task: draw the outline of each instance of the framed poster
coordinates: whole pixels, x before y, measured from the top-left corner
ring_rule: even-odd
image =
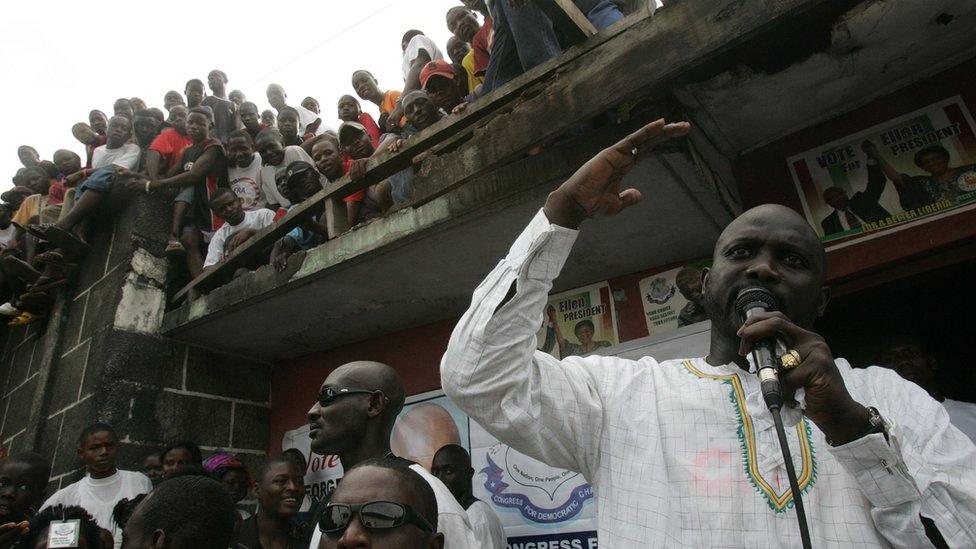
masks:
[[[793,156],[787,161],[808,221],[824,242],[870,233],[944,213],[950,210],[973,204],[976,199],[976,135],[972,116],[961,97],[956,96]]]
[[[703,301],[702,282],[704,271],[711,263],[710,259],[704,259],[685,266],[650,275],[639,281],[639,288],[649,337],[672,332],[681,327],[708,320]]]
[[[569,356],[582,356],[590,353],[599,348],[608,347],[619,343],[616,316],[612,293],[607,281],[571,290],[550,295],[542,326],[537,335],[538,343],[537,348],[558,358]]]

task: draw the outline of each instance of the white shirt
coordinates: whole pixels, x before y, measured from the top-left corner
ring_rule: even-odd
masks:
[[[284,172],[291,163],[297,161],[304,161],[314,166],[314,162],[307,152],[299,146],[292,145],[284,148],[283,160],[277,165],[264,165],[261,169],[261,188],[268,203],[277,204],[282,207],[287,208],[291,206],[291,202],[279,193],[277,188],[276,181],[278,175]]]
[[[970,438],[976,444],[976,404],[949,399],[945,399],[942,404],[949,416],[951,424],[957,428]]]
[[[635,361],[603,356],[569,357],[561,361],[534,348],[550,288],[569,254],[578,232],[551,224],[540,210],[500,263],[475,290],[471,306],[455,328],[440,367],[444,393],[492,435],[515,449],[552,466],[581,472],[595,489],[600,547],[800,547],[799,532],[771,415],[762,403],[758,379],[734,365],[712,366],[700,358],[660,362],[648,357]],[[832,448],[816,425],[794,412],[787,415],[787,434],[797,470],[814,547],[928,547],[919,513],[931,517],[951,546],[976,547],[976,447],[950,424],[945,410],[918,387],[885,368],[852,369],[844,359],[836,361],[850,393],[861,404],[876,407],[889,424],[890,443],[879,433]],[[501,305],[514,284],[514,297]]]
[[[403,71],[403,78],[406,81],[410,71],[411,65],[418,56],[420,51],[426,51],[431,60],[438,60],[443,59],[443,54],[432,39],[424,35],[417,35],[412,38],[403,53],[403,61],[402,65]]]
[[[139,472],[119,470],[114,475],[100,479],[94,479],[87,475],[80,480],[61,489],[55,493],[43,504],[42,509],[56,505],[79,506],[89,512],[99,526],[113,533],[116,548],[121,546],[121,530],[112,517],[113,508],[122,499],[132,499],[140,494],[152,491],[152,483],[148,477]]]
[[[112,164],[133,170],[137,166],[140,154],[140,150],[139,146],[133,143],[126,143],[121,147],[113,149],[108,149],[106,144],[98,147],[93,151],[92,162],[92,169],[97,169]]]
[[[503,527],[499,518],[490,505],[478,499],[466,509],[473,530],[480,543],[480,547],[484,548],[501,549],[505,549],[507,545],[507,537]]]
[[[299,121],[302,129],[301,136],[308,132],[308,126],[312,124],[322,116],[300,105],[294,107],[299,112]],[[329,126],[322,120],[315,132],[315,135],[320,135],[327,131],[334,132],[335,130]]]
[[[230,188],[242,199],[244,209],[248,211],[266,208],[268,201],[261,189],[260,176],[262,162],[260,154],[254,152],[251,163],[245,167],[236,167],[228,166],[228,179]]]
[[[419,464],[413,464],[409,467],[425,479],[431,487],[436,497],[438,509],[437,526],[437,532],[444,534],[444,549],[465,548],[475,549],[485,547],[478,543],[469,521],[468,515],[444,484]],[[322,534],[316,525],[309,547],[311,549],[318,549]]]
[[[257,231],[273,224],[274,223],[275,211],[266,209],[251,211],[245,211],[243,221],[237,225],[232,225],[226,221],[214,234],[209,244],[206,258],[204,264],[204,268],[213,265],[225,259],[224,246],[226,239],[243,230],[250,229]]]

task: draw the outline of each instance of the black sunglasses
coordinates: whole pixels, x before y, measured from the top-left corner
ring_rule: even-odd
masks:
[[[428,521],[414,511],[410,506],[398,503],[386,501],[373,501],[357,504],[330,503],[326,506],[319,517],[319,527],[325,535],[335,538],[340,537],[354,516],[358,516],[359,520],[363,527],[372,530],[392,529],[410,523],[425,532],[432,533],[434,529]]]
[[[323,407],[327,406],[339,398],[344,396],[356,394],[373,394],[378,393],[382,395],[386,398],[382,391],[376,390],[357,389],[349,388],[339,388],[328,386],[320,390],[318,397],[319,404]]]

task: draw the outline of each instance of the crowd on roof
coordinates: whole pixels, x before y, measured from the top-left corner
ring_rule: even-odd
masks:
[[[116,99],[111,115],[92,109],[86,122],[74,123],[70,132],[86,149],[84,160],[68,149],[56,150],[49,161],[27,144],[17,150],[23,166],[13,177],[14,187],[3,194],[0,209],[0,243],[3,247],[2,288],[9,298],[0,305],[0,314],[12,317],[11,325],[24,325],[45,318],[53,303],[52,295],[91,248],[89,229],[93,218],[109,215],[104,201],[114,189],[161,195],[172,201],[172,224],[165,250],[168,256],[182,257],[191,280],[216,265],[254,235],[340,177],[363,178],[369,158],[382,153],[400,151],[412,137],[445,117],[463,112],[468,105],[562,51],[560,31],[532,1],[510,0],[488,4],[483,0],[467,0],[444,14],[451,37],[442,48],[420,30],[405,31],[401,45],[403,85],[386,90],[366,67],[350,74],[350,93],[334,101],[340,125],[336,130],[323,123],[321,102],[311,96],[293,103],[282,85],[271,83],[265,92],[272,109],[262,111],[239,90],[228,90],[229,78],[222,70],[211,70],[205,82],[195,78],[186,82],[182,93],[173,89],[162,94],[162,110],[137,97]],[[348,227],[378,217],[412,199],[413,168],[409,168],[343,198]],[[283,270],[292,254],[318,245],[332,237],[323,215],[307,220],[242,269],[270,263]],[[624,18],[619,6],[610,0],[575,0],[577,6],[599,30]],[[363,111],[360,100],[378,106],[378,119]]]

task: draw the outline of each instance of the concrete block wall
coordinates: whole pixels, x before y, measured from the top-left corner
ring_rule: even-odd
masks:
[[[75,454],[78,433],[87,425],[98,420],[114,425],[121,439],[120,463],[123,468],[140,469],[144,456],[171,443],[192,439],[206,452],[233,451],[253,465],[266,454],[268,437],[271,364],[169,341],[157,335],[165,306],[171,270],[163,251],[170,220],[170,201],[119,192],[104,209],[118,214],[97,221],[90,230],[92,249],[67,288],[62,290],[49,321],[6,331],[0,356],[0,444],[10,452],[33,449],[52,459],[51,491],[74,481],[84,473]]]

